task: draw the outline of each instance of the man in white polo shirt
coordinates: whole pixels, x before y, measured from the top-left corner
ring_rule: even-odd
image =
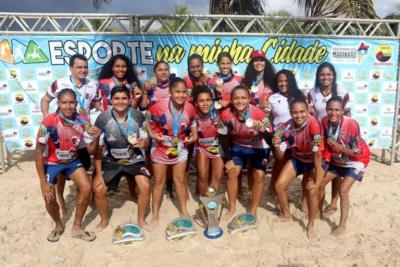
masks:
[[[57,97],[58,92],[66,88],[74,90],[77,97],[77,111],[79,114],[83,114],[90,119],[90,111],[93,107],[98,110],[102,110],[101,100],[101,96],[98,89],[98,82],[94,80],[88,80],[87,78],[89,70],[88,69],[88,59],[84,56],[80,54],[76,54],[70,57],[69,68],[71,75],[54,81],[50,88],[41,100],[41,110],[45,118],[49,112],[49,105],[51,101]],[[84,141],[79,146],[77,153],[79,159],[85,169],[88,170],[91,165],[91,160]],[[63,213],[65,212],[65,206],[63,196],[64,187],[65,183],[65,179],[58,179],[57,188],[57,193]]]

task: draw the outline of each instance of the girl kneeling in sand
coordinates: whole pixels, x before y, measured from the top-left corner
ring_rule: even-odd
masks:
[[[77,157],[77,151],[79,143],[83,139],[86,144],[90,154],[94,153],[100,133],[96,127],[89,127],[88,120],[84,115],[78,115],[76,111],[77,101],[75,92],[71,89],[62,89],[57,96],[57,103],[58,107],[57,112],[52,113],[45,117],[40,126],[37,136],[37,145],[35,153],[35,162],[37,171],[40,181],[40,187],[45,203],[47,211],[54,221],[56,225],[47,238],[50,242],[57,242],[65,229],[60,217],[59,210],[55,195],[55,186],[57,182],[57,177],[60,173],[75,183],[79,190],[77,195],[75,216],[71,233],[72,237],[81,239],[87,241],[93,241],[97,236],[93,233],[85,231],[81,228],[82,220],[87,208],[90,196],[91,190],[90,182],[85,169]]]
[[[262,109],[250,104],[250,93],[249,89],[243,86],[236,86],[231,93],[231,107],[224,110],[221,114],[219,132],[223,149],[223,154],[226,158],[225,168],[228,174],[227,187],[229,203],[229,209],[223,219],[229,219],[236,213],[236,203],[238,188],[238,177],[244,164],[249,160],[249,170],[252,170],[252,174],[254,179],[252,186],[250,212],[256,217],[257,207],[261,199],[263,191],[264,181],[269,155],[269,148],[263,138],[263,132],[265,132],[267,119],[266,114]]]
[[[151,158],[155,180],[153,188],[152,199],[152,212],[153,214],[152,223],[157,223],[159,219],[159,211],[161,204],[161,199],[166,179],[168,167],[172,167],[173,179],[178,197],[179,205],[179,212],[182,217],[190,217],[186,207],[187,195],[187,182],[185,178],[185,173],[188,154],[187,146],[197,140],[197,128],[194,122],[195,110],[193,106],[187,101],[187,88],[183,80],[179,78],[173,78],[169,85],[171,96],[152,105],[149,109],[150,117],[150,121],[148,125],[148,132],[153,141],[151,152]]]
[[[334,235],[339,235],[344,233],[349,210],[349,192],[355,181],[361,181],[363,177],[364,171],[370,160],[370,152],[366,143],[362,140],[358,123],[353,119],[344,115],[344,102],[340,96],[334,96],[328,100],[326,109],[327,115],[321,120],[325,135],[325,143],[327,147],[323,154],[328,168],[319,190],[320,209],[321,215],[325,194],[325,187],[329,182],[338,177],[342,177],[340,185],[340,202],[341,214],[339,226],[331,233]]]
[[[280,217],[277,221],[289,221],[291,218],[286,190],[288,186],[298,175],[303,174],[303,185],[307,191],[306,197],[308,206],[308,218],[307,233],[309,237],[314,237],[316,234],[314,227],[314,221],[318,211],[318,187],[323,178],[322,160],[323,140],[322,129],[320,123],[313,117],[309,115],[308,106],[305,98],[301,97],[293,100],[290,104],[291,119],[276,130],[272,140],[275,150],[278,159],[282,159],[287,148],[291,150],[290,160],[285,164],[275,183],[275,189],[281,208],[281,213]]]

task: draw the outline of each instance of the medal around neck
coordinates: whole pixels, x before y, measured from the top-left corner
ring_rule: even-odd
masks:
[[[215,101],[214,103],[214,107],[217,111],[218,110],[222,108],[222,104],[221,101]]]
[[[240,232],[245,232],[249,230],[257,228],[256,227],[256,222],[257,222],[256,218],[253,214],[249,213],[241,213],[237,215],[228,223],[228,232],[232,234]]]
[[[224,83],[223,79],[220,78],[216,80],[216,84],[219,85],[223,85]]]
[[[258,86],[254,85],[250,87],[252,88],[250,89],[251,93],[257,93],[258,91]]]
[[[187,236],[193,236],[196,234],[196,230],[192,221],[188,218],[177,218],[173,220],[167,225],[165,233],[166,233],[166,239],[169,240],[176,240],[181,239]]]
[[[246,126],[250,128],[254,126],[254,122],[253,119],[249,118],[247,118],[245,122]]]
[[[329,136],[327,140],[327,144],[330,145],[332,145],[336,142],[335,137],[331,136]]]
[[[215,239],[221,237],[223,234],[223,230],[219,226],[219,221],[222,211],[222,206],[221,201],[222,203],[223,194],[216,194],[216,192],[213,188],[209,187],[207,191],[206,196],[201,196],[200,199],[201,203],[199,207],[199,210],[203,220],[203,224],[206,228],[203,233],[206,238],[211,239]]]
[[[132,243],[136,241],[141,241],[145,239],[144,236],[142,228],[136,224],[130,223],[128,224],[122,224],[118,226],[114,229],[113,234],[112,243],[115,244],[128,244]]]
[[[129,135],[127,138],[128,142],[132,145],[135,145],[137,142],[137,137],[133,135]]]

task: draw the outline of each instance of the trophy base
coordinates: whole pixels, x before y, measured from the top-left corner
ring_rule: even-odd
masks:
[[[209,239],[215,239],[221,237],[223,234],[223,230],[220,228],[211,232],[206,228],[203,233],[205,237],[207,237]]]

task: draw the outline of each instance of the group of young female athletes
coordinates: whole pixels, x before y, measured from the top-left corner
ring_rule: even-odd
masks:
[[[88,145],[88,150],[94,157],[95,171],[92,184],[95,202],[101,218],[98,228],[104,229],[109,223],[107,191],[115,191],[122,176],[126,176],[131,190],[135,190],[135,182],[139,190],[138,199],[138,224],[145,229],[151,228],[145,219],[147,208],[152,197],[152,223],[158,223],[162,197],[167,178],[172,178],[179,203],[179,215],[185,217],[191,217],[186,205],[188,197],[188,164],[195,158],[198,176],[197,188],[200,195],[205,195],[209,186],[221,192],[221,181],[225,172],[227,177],[226,185],[229,207],[224,217],[228,220],[236,213],[236,200],[241,191],[242,168],[247,168],[250,199],[249,211],[255,216],[263,194],[266,171],[273,154],[272,174],[269,189],[276,196],[281,208],[277,221],[287,221],[291,219],[286,189],[296,176],[303,175],[303,189],[304,209],[308,210],[307,234],[311,237],[315,236],[314,220],[328,215],[336,209],[337,196],[340,196],[340,223],[333,233],[340,234],[344,232],[349,208],[349,191],[355,181],[361,181],[370,157],[368,147],[362,139],[357,121],[349,117],[349,93],[337,86],[335,69],[330,63],[324,62],[317,68],[315,86],[306,96],[299,90],[293,73],[285,69],[276,72],[263,51],[254,51],[243,77],[237,76],[232,69],[233,65],[230,53],[221,52],[216,60],[220,71],[210,78],[205,74],[201,57],[195,54],[188,57],[188,74],[185,78],[170,77],[169,65],[161,60],[154,65],[154,79],[140,84],[127,57],[117,54],[102,69],[99,79],[99,87],[103,109],[93,126],[85,123],[86,118],[76,112],[78,100],[73,90],[64,89],[58,95],[58,111],[45,118],[38,136],[47,138],[40,143],[49,145],[50,150],[59,155],[44,168],[54,167],[67,169],[64,174],[76,182],[83,179],[77,178],[86,175],[75,156],[61,158],[65,150],[75,152],[82,137]],[[332,179],[332,203],[324,209],[325,187]],[[60,132],[61,128],[52,131],[53,117],[61,121],[64,128],[69,128],[68,132]],[[52,135],[56,135],[69,140],[68,147],[61,148]],[[57,207],[48,205],[48,210]],[[80,189],[80,195],[87,191]]]

